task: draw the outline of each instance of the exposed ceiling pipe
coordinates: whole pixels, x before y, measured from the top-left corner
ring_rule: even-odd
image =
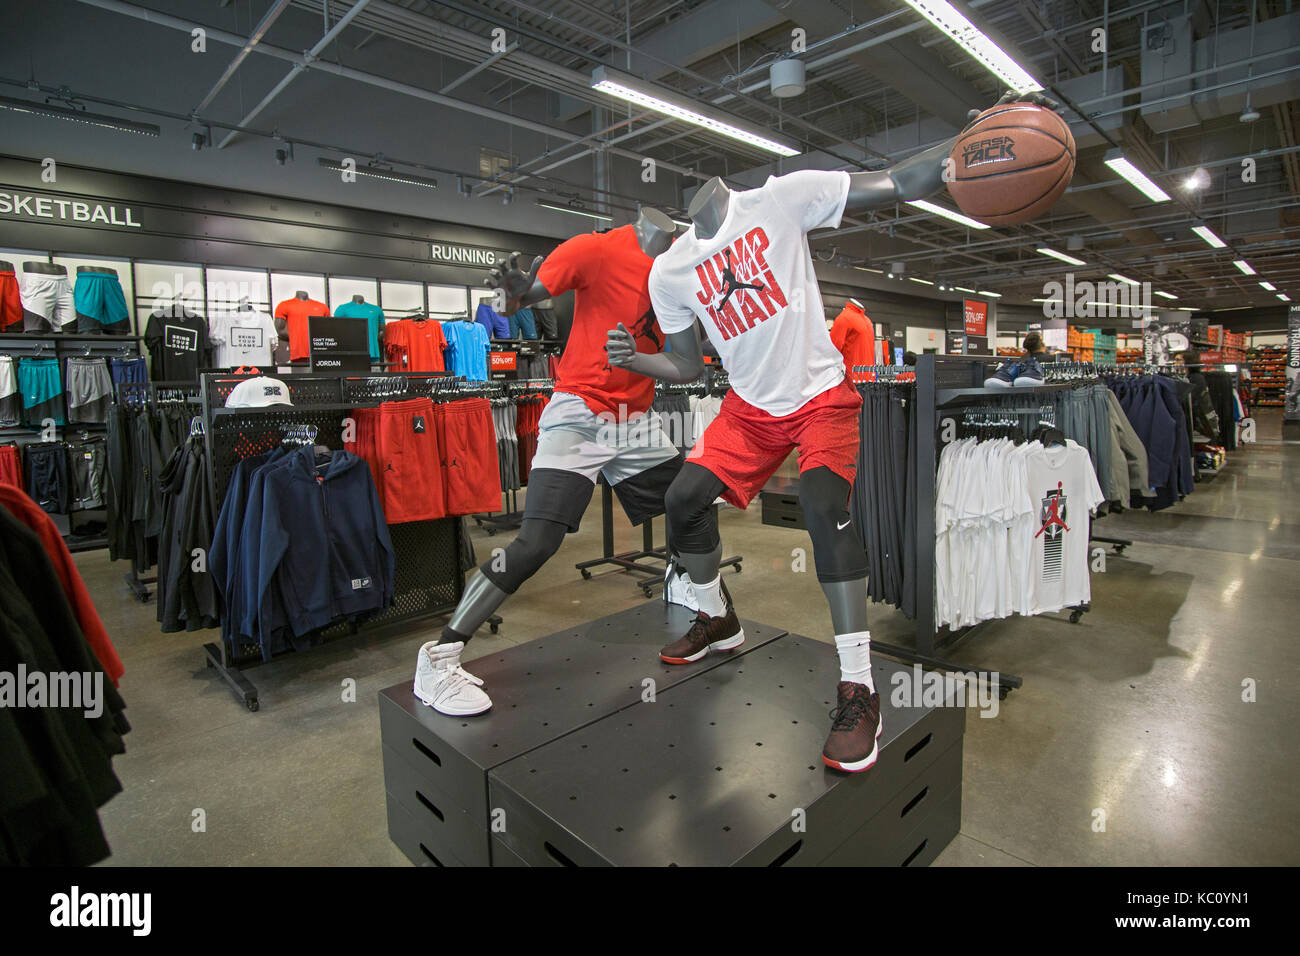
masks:
[[[302,58],[302,62],[294,66],[262,99],[258,104],[241,119],[238,125],[249,125],[330,45],[368,4],[371,0],[357,0],[344,16],[339,19]],[[218,149],[224,148],[237,137],[237,133],[231,130],[217,146]],[[253,49],[245,45],[246,50]]]
[[[255,46],[257,46],[280,15],[289,5],[292,0],[277,0],[266,13],[227,67],[222,75],[194,109],[194,113],[199,114],[208,107],[233,76]]]
[[[466,71],[439,90],[440,94],[445,95],[476,75],[518,50],[519,46],[518,42],[512,42],[502,51],[494,54]]]

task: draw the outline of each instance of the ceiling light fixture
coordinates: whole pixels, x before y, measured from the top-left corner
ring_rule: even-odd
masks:
[[[1086,264],[1084,261],[1047,247],[1040,247],[1035,250],[1040,254],[1051,257],[1075,266],[1082,266]]]
[[[1289,296],[1284,293],[1278,293],[1277,298],[1284,302],[1290,302],[1291,300]]]
[[[1207,227],[1203,224],[1197,224],[1192,227],[1192,231],[1205,241],[1210,246],[1216,248],[1222,248],[1226,247],[1226,243]]]
[[[1165,292],[1157,290],[1153,293],[1156,295],[1169,300],[1177,300],[1178,296]]]
[[[957,291],[960,291],[971,294],[975,294],[977,291],[971,288],[961,287],[955,287]]]
[[[1260,286],[1268,291],[1272,292],[1276,292],[1276,288],[1271,282],[1265,281],[1260,281]]]
[[[612,221],[612,217],[607,215],[594,212],[581,206],[567,205],[539,199],[535,203],[541,207],[558,211],[570,213],[602,221]]]
[[[864,271],[876,274],[885,274],[883,270],[860,266],[854,266],[853,268],[859,271]]]
[[[990,226],[934,203],[924,200],[907,201],[908,205],[913,207],[972,228],[981,230],[990,228]]]
[[[354,168],[341,162],[325,158],[319,158],[318,163],[321,167],[340,172],[350,172],[356,175],[371,178],[434,189],[438,187],[437,179],[423,177],[399,172],[389,168],[378,166],[364,166],[358,165]]]
[[[1183,180],[1182,186],[1186,191],[1196,191],[1210,187],[1212,181],[1209,173],[1203,168],[1199,167]]]
[[[136,122],[68,107],[63,107],[0,96],[0,107],[14,111],[75,122],[111,130],[153,137],[159,137],[161,130],[157,125]]]
[[[911,281],[932,286],[936,283],[931,281],[916,277],[908,277],[910,282]]]
[[[1119,274],[1111,273],[1107,277],[1120,282],[1134,286],[1140,286],[1140,282]]]
[[[698,102],[684,95],[649,83],[636,77],[601,65],[593,71],[590,83],[591,88],[669,116],[710,130],[719,134],[778,155],[788,157],[798,155],[802,150],[791,141],[776,137],[767,131]]]
[[[1255,275],[1256,271],[1247,261],[1238,259],[1240,260],[1234,260],[1233,264],[1245,275]]]
[[[985,296],[994,298],[998,298],[1002,297],[1002,294],[990,291],[984,290],[980,290],[977,294]]]
[[[944,0],[905,0],[908,4],[969,53],[1004,84],[1019,93],[1041,90],[1043,86],[1008,54],[952,5]]]
[[[1119,149],[1115,148],[1107,151],[1103,160],[1106,166],[1126,180],[1154,202],[1163,202],[1170,201],[1171,197],[1125,157]]]

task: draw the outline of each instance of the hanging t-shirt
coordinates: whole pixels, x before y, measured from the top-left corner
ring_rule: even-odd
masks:
[[[544,261],[536,277],[553,296],[575,289],[573,325],[556,371],[555,391],[578,395],[593,413],[607,412],[617,416],[622,405],[628,417],[644,414],[654,398],[654,379],[608,365],[606,349],[607,332],[622,322],[634,337],[639,352],[658,353],[665,341],[651,304],[647,283],[653,260],[639,246],[633,225],[626,225],[602,234],[579,235],[559,245]]]
[[[369,351],[371,362],[380,362],[380,333],[384,325],[384,312],[379,306],[367,302],[357,303],[353,301],[347,301],[339,305],[334,312],[335,317],[363,319],[367,320]]]
[[[448,343],[447,358],[448,367],[455,374],[474,381],[482,381],[488,378],[487,356],[489,341],[486,331],[479,322],[468,322],[464,320],[450,320],[441,324]]]
[[[219,314],[212,317],[209,327],[210,340],[214,347],[214,365],[220,368],[236,368],[242,366],[269,367],[273,364],[272,353],[278,342],[278,335],[271,315],[254,310]]]
[[[851,371],[854,366],[867,366],[879,364],[876,357],[874,324],[859,305],[848,300],[833,323],[830,333],[831,341],[844,357],[846,371]]]
[[[507,318],[497,313],[487,301],[478,305],[475,314],[475,321],[484,327],[490,338],[504,339],[510,337],[510,324]]]
[[[384,330],[384,344],[389,362],[396,363],[395,371],[418,372],[440,372],[446,370],[444,353],[447,343],[440,322],[432,320],[405,319],[394,323],[387,323]]]
[[[310,298],[304,300],[295,296],[280,302],[275,309],[275,317],[286,322],[289,342],[290,361],[308,360],[310,354],[310,340],[308,318],[314,316],[329,316],[329,311],[326,304]]]
[[[655,259],[649,277],[650,295],[663,330],[670,334],[688,329],[698,316],[730,376],[730,385],[740,398],[776,417],[790,414],[844,379],[844,360],[826,330],[823,306],[806,235],[813,228],[838,227],[849,191],[848,173],[807,170],[770,178],[758,189],[731,193],[724,221],[713,239],[699,239],[693,228]]]
[[[213,366],[208,324],[196,314],[176,305],[151,314],[145,328],[144,338],[151,357],[150,378],[155,381],[196,381],[200,369]]]
[[[1089,547],[1090,514],[1105,500],[1086,450],[1071,440],[1063,446],[1037,447],[1026,458],[1026,480],[1035,515],[1026,613],[1036,614],[1090,602]]]

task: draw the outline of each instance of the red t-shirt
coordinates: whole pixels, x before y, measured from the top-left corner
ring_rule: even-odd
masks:
[[[653,259],[641,250],[632,224],[601,234],[587,234],[568,239],[545,258],[537,277],[553,296],[576,289],[573,326],[556,372],[556,390],[579,395],[593,412],[618,414],[622,404],[628,417],[646,412],[654,398],[654,380],[608,364],[605,348],[606,334],[620,322],[633,334],[639,352],[659,353],[665,340],[651,307],[647,283]]]
[[[290,361],[307,360],[310,356],[309,317],[330,315],[328,308],[324,303],[311,299],[303,300],[295,296],[280,303],[275,310],[274,317],[286,321],[289,341]]]
[[[847,302],[833,323],[830,335],[833,344],[843,354],[847,371],[851,372],[853,366],[867,366],[879,364],[876,353],[874,325],[861,309],[852,302]]]
[[[385,325],[384,342],[389,362],[399,363],[395,371],[422,372],[440,372],[445,370],[444,350],[447,344],[440,322],[433,320],[417,320],[407,319]]]

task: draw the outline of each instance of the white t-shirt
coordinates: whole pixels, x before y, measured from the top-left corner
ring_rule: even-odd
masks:
[[[219,314],[212,317],[209,327],[210,337],[214,350],[214,364],[221,368],[237,368],[241,366],[271,367],[273,363],[273,351],[279,340],[272,317],[268,314],[253,310]]]
[[[844,379],[844,359],[829,337],[806,233],[814,228],[839,226],[851,182],[847,173],[809,170],[769,178],[762,188],[731,193],[725,219],[713,239],[699,240],[693,228],[653,261],[649,279],[650,299],[664,333],[686,331],[698,316],[728,372],[732,388],[741,399],[776,417],[790,414]]]
[[[1071,440],[1063,446],[1038,447],[1026,458],[1026,476],[1029,495],[1034,511],[1027,614],[1036,614],[1054,611],[1090,601],[1090,586],[1088,545],[1091,513],[1105,500],[1086,450]]]

